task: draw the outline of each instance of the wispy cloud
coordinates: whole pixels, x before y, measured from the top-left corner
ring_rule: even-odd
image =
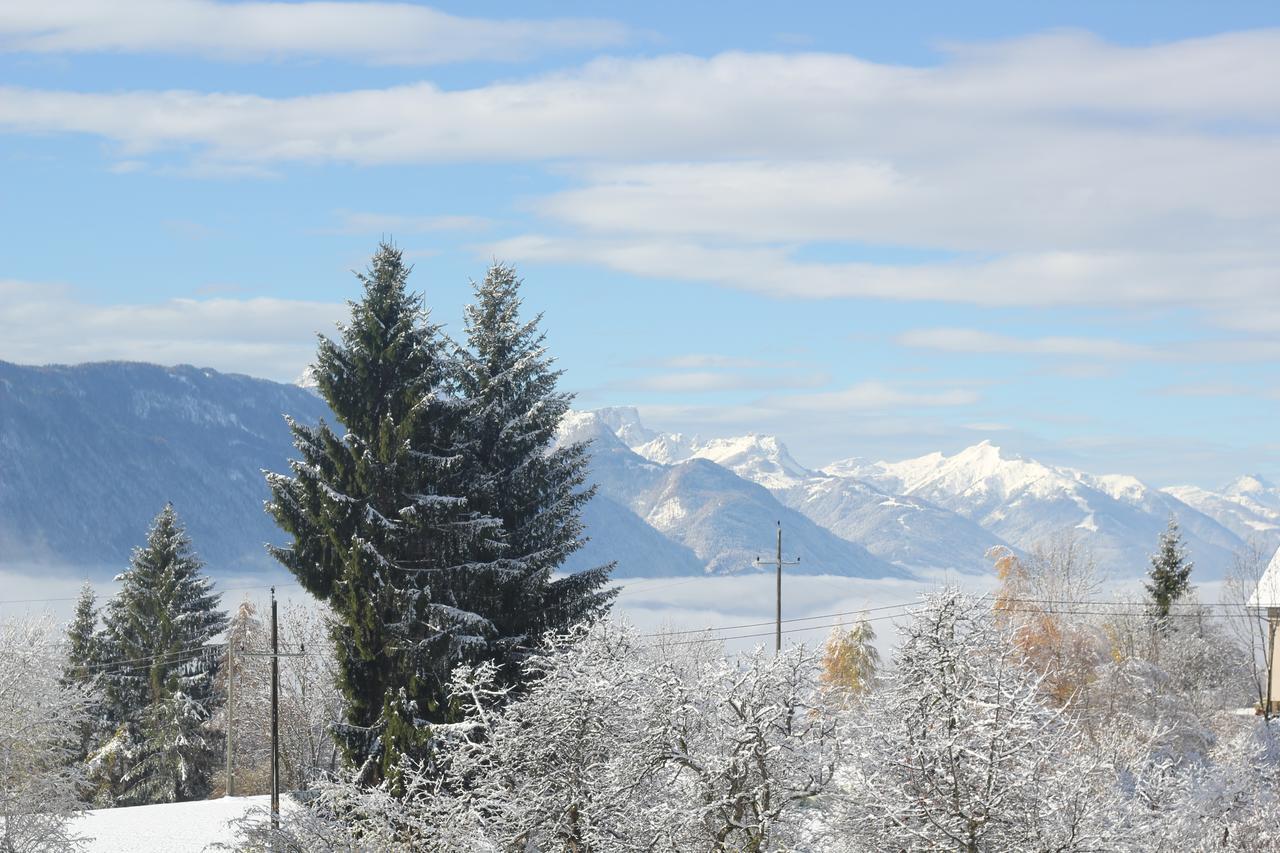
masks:
[[[974,422],[961,425],[965,429],[982,433],[1011,431],[1016,428],[1011,425],[999,422]]]
[[[62,2],[15,4],[0,15],[0,51],[40,53],[151,53],[192,55],[221,60],[264,60],[332,58],[377,65],[430,65],[474,60],[509,62],[564,50],[618,46],[629,40],[630,32],[620,23],[598,19],[564,18],[544,20],[462,17],[417,4],[390,2],[219,2],[212,0],[66,0]]]
[[[978,393],[968,389],[957,388],[923,391],[901,388],[878,381],[864,381],[837,391],[788,395],[764,400],[765,405],[785,410],[824,411],[895,410],[902,409],[967,406],[980,400]]]
[[[337,233],[366,235],[379,233],[388,234],[427,233],[443,231],[482,231],[492,226],[492,219],[469,215],[442,215],[420,216],[339,210],[335,212],[340,222],[332,230]]]
[[[882,64],[847,55],[750,53],[597,60],[577,69],[454,90],[423,82],[385,88],[284,97],[187,91],[71,92],[8,87],[0,91],[0,132],[89,134],[114,142],[116,162],[140,162],[155,152],[179,152],[206,168],[268,169],[287,163],[554,162],[580,184],[533,202],[533,211],[555,223],[484,249],[515,259],[600,266],[641,276],[703,281],[778,297],[949,301],[985,305],[1186,305],[1245,323],[1243,306],[1280,317],[1275,281],[1280,262],[1274,236],[1280,217],[1280,191],[1259,176],[1280,173],[1275,116],[1280,109],[1280,30],[1263,30],[1137,47],[1110,45],[1084,33],[1068,32],[951,48],[951,55],[930,68]],[[9,44],[63,49],[117,41],[124,51],[169,38],[113,19],[99,28],[78,21],[109,17],[106,5],[78,4],[76,13],[25,11],[9,20]],[[337,16],[358,5],[373,29],[338,30],[357,41],[390,25],[429,54],[434,43],[399,16],[435,11],[392,4],[244,3],[179,0],[179,12]],[[798,250],[813,243],[846,244],[848,260],[814,260]],[[399,56],[398,41],[369,37],[385,60]],[[884,260],[866,247],[891,247],[907,257]],[[275,32],[328,32],[299,27],[251,30]]]
[[[1164,358],[1167,354],[1156,348],[1124,341],[1070,336],[1018,337],[965,328],[936,328],[909,331],[897,337],[897,343],[904,346],[961,353],[1035,355],[1128,360]]]
[[[675,369],[750,369],[766,367],[776,364],[762,359],[711,353],[689,353],[656,360],[652,363],[657,366]]]
[[[271,298],[231,298],[173,299],[153,304],[96,304],[81,299],[67,286],[0,280],[0,359],[22,363],[70,363],[113,359],[146,361],[164,364],[186,363],[292,382],[315,357],[315,333],[332,334],[335,323],[347,316],[346,305]]]
[[[895,339],[898,344],[909,347],[956,353],[985,354],[1006,354],[1096,360],[1124,363],[1138,361],[1167,361],[1233,363],[1280,361],[1280,341],[1260,338],[1204,338],[1154,344],[1142,344],[1113,339],[1066,336],[1019,337],[969,328],[935,328],[913,330],[903,333]],[[1061,375],[1074,375],[1083,378],[1107,374],[1105,365],[1100,370],[1083,363],[1076,368],[1053,368]]]
[[[819,372],[783,372],[756,370],[748,372],[693,370],[693,371],[656,374],[618,382],[615,387],[621,390],[674,393],[703,393],[724,391],[765,390],[818,387],[829,381],[829,375]]]
[[[1193,397],[1211,398],[1218,397],[1259,396],[1264,394],[1257,389],[1234,383],[1224,382],[1206,382],[1202,383],[1187,383],[1163,386],[1154,392],[1164,396]]]
[[[1274,259],[1212,257],[1175,253],[1092,253],[1066,250],[939,263],[814,262],[796,260],[788,249],[758,245],[730,246],[697,243],[678,239],[603,239],[528,235],[495,242],[487,250],[517,261],[594,264],[633,275],[704,282],[776,297],[809,299],[870,298],[897,301],[940,301],[995,306],[1136,306],[1175,304],[1225,307],[1277,298],[1270,270],[1280,271],[1280,251]]]

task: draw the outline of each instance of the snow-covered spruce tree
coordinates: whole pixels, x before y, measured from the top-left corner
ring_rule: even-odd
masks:
[[[91,584],[86,581],[78,597],[72,621],[66,630],[66,660],[63,668],[62,685],[91,689],[97,682],[102,659],[100,638],[97,632],[98,613],[94,591]],[[101,717],[104,709],[98,701],[77,728],[78,746],[73,759],[76,763],[83,763],[94,748],[101,733]]]
[[[454,435],[460,409],[448,386],[452,368],[439,327],[429,323],[421,296],[407,290],[409,270],[397,248],[383,243],[360,279],[365,290],[338,342],[321,337],[314,369],[319,390],[346,432],[290,422],[300,459],[291,462],[292,476],[269,473],[270,512],[294,542],[271,551],[308,592],[330,605],[340,686],[346,699],[346,722],[336,730],[348,764],[358,769],[363,784],[377,784],[399,765],[401,754],[423,756],[430,748],[430,723],[448,719],[447,684],[456,664],[482,658],[497,630],[489,618],[478,612],[501,572],[501,522],[467,507],[467,473]]]
[[[135,550],[130,567],[116,578],[122,586],[104,609],[104,657],[102,679],[106,692],[107,710],[116,732],[90,761],[94,764],[109,764],[115,803],[126,804],[182,801],[206,797],[223,754],[221,738],[207,726],[211,715],[223,699],[213,688],[218,656],[207,646],[227,625],[227,615],[218,608],[218,598],[171,504],[165,506],[153,523],[146,546]]]
[[[0,765],[0,849],[9,853],[49,853],[80,850],[81,844],[68,820],[83,807],[80,792],[84,777],[84,764],[76,759],[80,746],[79,733],[89,721],[96,696],[84,683],[58,678],[59,650],[52,636],[52,626],[46,621],[22,620],[0,623]]]
[[[509,265],[493,264],[480,284],[473,284],[474,302],[465,308],[466,347],[458,352],[458,381],[465,412],[463,423],[469,506],[502,521],[508,546],[503,558],[510,568],[492,594],[499,603],[493,619],[497,633],[493,645],[500,663],[514,662],[548,630],[562,632],[573,625],[593,618],[607,608],[616,591],[605,588],[612,564],[552,580],[552,571],[583,544],[580,512],[596,489],[583,487],[588,463],[587,445],[578,443],[552,448],[558,425],[570,406],[572,395],[555,390],[560,374],[544,347],[545,334],[539,330],[540,314],[527,321],[521,319],[520,279]]]
[[[1152,615],[1159,624],[1167,621],[1171,606],[1190,590],[1189,577],[1194,564],[1188,559],[1176,519],[1170,516],[1167,530],[1160,535],[1156,553],[1152,555],[1148,575],[1150,580],[1145,584],[1151,603]]]
[[[1087,750],[1061,708],[1041,691],[1041,675],[1029,669],[1011,634],[998,628],[987,603],[952,590],[931,596],[903,630],[903,641],[887,679],[862,705],[866,715],[855,721],[854,748],[860,757],[848,770],[848,794],[841,803],[844,819],[835,822],[837,840],[845,831],[850,849],[983,851],[988,850],[1053,851],[1116,849],[1119,796],[1107,767]]]
[[[91,584],[85,581],[78,597],[72,621],[67,628],[66,662],[63,671],[63,683],[86,683],[94,677],[99,655],[97,631],[98,613],[95,594]]]

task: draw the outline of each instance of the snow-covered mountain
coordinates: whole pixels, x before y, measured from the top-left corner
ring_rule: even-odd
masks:
[[[573,572],[612,562],[616,563],[612,576],[617,578],[680,576],[701,575],[706,565],[691,549],[666,536],[648,524],[628,508],[604,494],[597,494],[584,508],[582,518],[588,540],[584,547],[570,556],[562,567],[564,571]]]
[[[848,459],[815,471],[798,463],[779,439],[762,434],[709,440],[647,429],[632,408],[571,413],[562,426],[562,440],[593,439],[592,478],[601,488],[583,515],[590,542],[566,567],[572,569],[618,560],[618,577],[752,572],[754,557],[771,554],[774,524],[783,522],[786,557],[801,556],[800,572],[872,577],[902,576],[919,567],[987,571],[987,548],[1001,543],[1024,549],[1069,528],[1093,547],[1100,563],[1117,576],[1139,576],[1170,514],[1179,517],[1201,578],[1220,573],[1246,538],[1258,538],[1265,548],[1280,546],[1280,490],[1258,477],[1243,477],[1217,492],[1185,486],[1159,490],[1125,475],[1097,476],[1009,454],[985,442],[950,456],[938,453],[893,463]],[[283,470],[294,453],[282,413],[310,423],[329,415],[322,400],[305,388],[195,368],[119,363],[39,368],[0,363],[0,563],[36,561],[119,569],[165,501],[173,501],[214,574],[270,567],[261,545],[282,536],[261,508],[266,492],[260,469]]]
[[[985,571],[990,565],[984,555],[992,545],[1005,544],[1024,551],[1069,529],[1090,546],[1100,565],[1118,578],[1144,574],[1148,557],[1170,516],[1177,516],[1201,577],[1217,577],[1228,567],[1245,531],[1259,531],[1280,539],[1280,492],[1257,478],[1243,478],[1221,495],[1176,489],[1158,490],[1129,475],[1095,475],[1010,454],[985,441],[949,456],[938,452],[898,462],[844,459],[815,472],[797,463],[777,437],[758,435],[709,440],[675,434],[655,435],[636,421],[625,423],[626,434],[645,436],[632,449],[652,460],[667,463],[706,458],[772,490],[785,503],[838,535],[866,547],[873,554],[903,566]],[[615,411],[613,422],[627,420]]]
[[[0,362],[0,561],[12,563],[29,561],[100,568],[101,573],[123,569],[133,548],[143,543],[152,518],[171,500],[187,527],[196,549],[214,573],[260,569],[273,565],[262,544],[281,540],[283,535],[262,509],[268,495],[261,469],[283,470],[294,451],[283,413],[312,424],[329,413],[325,403],[313,394],[295,386],[186,366],[171,367],[121,362],[33,368]]]
[[[1217,492],[1193,486],[1180,486],[1168,487],[1163,491],[1214,519],[1245,541],[1255,542],[1268,552],[1280,549],[1280,489],[1258,475],[1246,475],[1236,479]]]
[[[858,543],[883,559],[911,568],[943,568],[972,573],[989,572],[992,564],[985,554],[994,546],[1008,544],[1001,537],[959,514],[917,497],[897,495],[855,478],[820,476],[780,493],[783,501],[842,537]]]
[[[1231,562],[1231,551],[1240,545],[1239,538],[1219,522],[1170,495],[1127,475],[1094,475],[1009,454],[986,440],[950,456],[935,453],[899,462],[870,463],[856,458],[828,465],[827,473],[860,478],[897,494],[921,498],[963,516],[1020,548],[1029,548],[1069,529],[1090,546],[1099,564],[1117,576],[1137,576],[1146,571],[1150,552],[1171,515],[1177,518],[1202,576],[1219,576]]]
[[[631,448],[651,461],[670,464],[706,458],[748,480],[770,489],[781,502],[844,539],[860,544],[877,557],[908,568],[944,568],[970,572],[989,571],[990,563],[984,555],[994,545],[1007,544],[998,536],[963,517],[921,499],[901,496],[864,481],[807,469],[793,458],[783,443],[774,436],[754,434],[739,437],[706,440],[680,434],[655,434],[640,424],[635,409],[611,409],[606,420],[625,443],[625,436],[645,436]]]
[[[561,441],[592,440],[591,479],[599,485],[601,494],[624,506],[657,531],[692,550],[711,573],[732,574],[761,570],[753,565],[755,557],[771,555],[775,523],[783,523],[785,557],[802,561],[791,571],[808,574],[831,574],[858,577],[904,577],[909,572],[874,556],[858,544],[846,540],[782,503],[774,493],[703,457],[692,457],[669,464],[646,459],[627,447],[614,430],[637,437],[644,434],[634,423],[630,431],[620,429],[615,409],[605,413],[573,412],[562,425]],[[660,566],[643,573],[664,574]]]

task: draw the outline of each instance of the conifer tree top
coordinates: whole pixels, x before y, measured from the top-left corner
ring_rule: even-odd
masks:
[[[1153,605],[1154,614],[1158,620],[1167,618],[1171,607],[1191,589],[1189,577],[1194,565],[1187,555],[1176,518],[1170,517],[1167,529],[1160,535],[1156,552],[1151,556],[1151,567],[1148,573],[1150,580],[1145,585]]]

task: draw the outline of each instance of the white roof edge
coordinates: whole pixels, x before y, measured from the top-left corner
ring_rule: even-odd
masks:
[[[1268,564],[1255,590],[1248,603],[1249,607],[1261,609],[1266,608],[1280,608],[1280,550],[1279,548]]]

